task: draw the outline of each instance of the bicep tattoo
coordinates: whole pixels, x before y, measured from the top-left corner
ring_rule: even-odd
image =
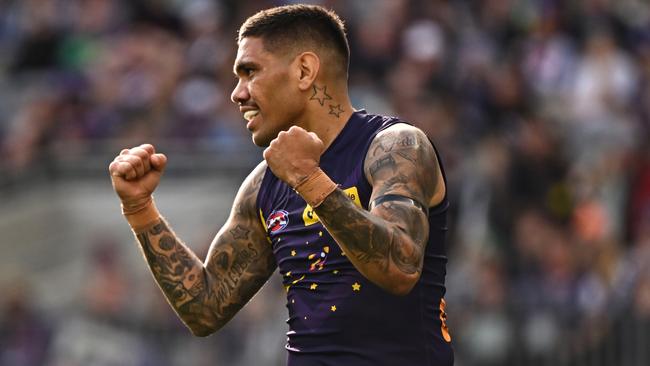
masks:
[[[387,194],[397,194],[413,199],[428,208],[431,199],[436,189],[438,178],[437,157],[433,147],[424,133],[411,127],[385,131],[377,136],[370,146],[365,162],[365,170],[366,176],[373,186],[372,200]]]

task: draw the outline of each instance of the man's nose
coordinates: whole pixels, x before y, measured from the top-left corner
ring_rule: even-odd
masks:
[[[232,92],[231,97],[231,101],[232,101],[236,104],[242,104],[246,102],[250,97],[248,90],[245,84],[240,79]]]

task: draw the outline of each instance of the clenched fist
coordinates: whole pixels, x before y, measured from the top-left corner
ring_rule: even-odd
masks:
[[[113,187],[122,202],[125,212],[134,212],[146,206],[151,200],[151,195],[157,186],[167,162],[166,156],[156,152],[153,146],[149,144],[144,144],[137,147],[129,149],[125,149],[109,164],[109,171],[111,176]]]
[[[300,182],[311,174],[318,168],[321,155],[324,151],[324,144],[315,133],[306,131],[302,128],[293,125],[288,131],[282,131],[277,136],[264,151],[263,156],[273,173],[280,179],[295,188]]]

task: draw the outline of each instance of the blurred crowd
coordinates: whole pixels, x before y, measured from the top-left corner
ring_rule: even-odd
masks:
[[[312,1],[335,9],[345,19],[351,46],[350,86],[354,106],[376,113],[395,114],[421,127],[435,143],[444,159],[452,203],[447,298],[450,325],[460,365],[573,364],[610,356],[618,366],[650,363],[630,354],[628,343],[650,344],[650,71],[650,4],[643,0],[359,0]],[[190,151],[213,151],[222,155],[252,144],[239,114],[228,98],[235,82],[232,73],[236,31],[243,20],[257,10],[288,1],[144,0],[24,0],[0,2],[0,175],[17,176],[62,154],[91,154],[99,149],[129,146],[145,139]],[[51,336],[55,325],[30,312],[25,294],[15,293],[0,299],[0,366],[41,365],[59,349]],[[124,308],[112,303],[122,316],[113,321],[139,325],[121,340],[127,345],[158,343],[170,354],[184,330],[176,323],[154,313],[123,316]],[[120,299],[119,273],[98,271],[101,292],[93,295],[109,303]],[[243,325],[214,343],[227,350],[229,340],[245,338]],[[111,257],[99,254],[97,268],[111,268]],[[152,358],[141,365],[164,365],[164,361]],[[79,324],[67,323],[71,335]]]

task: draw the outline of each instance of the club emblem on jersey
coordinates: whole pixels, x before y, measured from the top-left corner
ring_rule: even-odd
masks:
[[[266,224],[268,229],[271,233],[275,233],[282,230],[288,225],[289,219],[289,215],[287,211],[283,210],[277,210],[272,213],[267,220]]]

